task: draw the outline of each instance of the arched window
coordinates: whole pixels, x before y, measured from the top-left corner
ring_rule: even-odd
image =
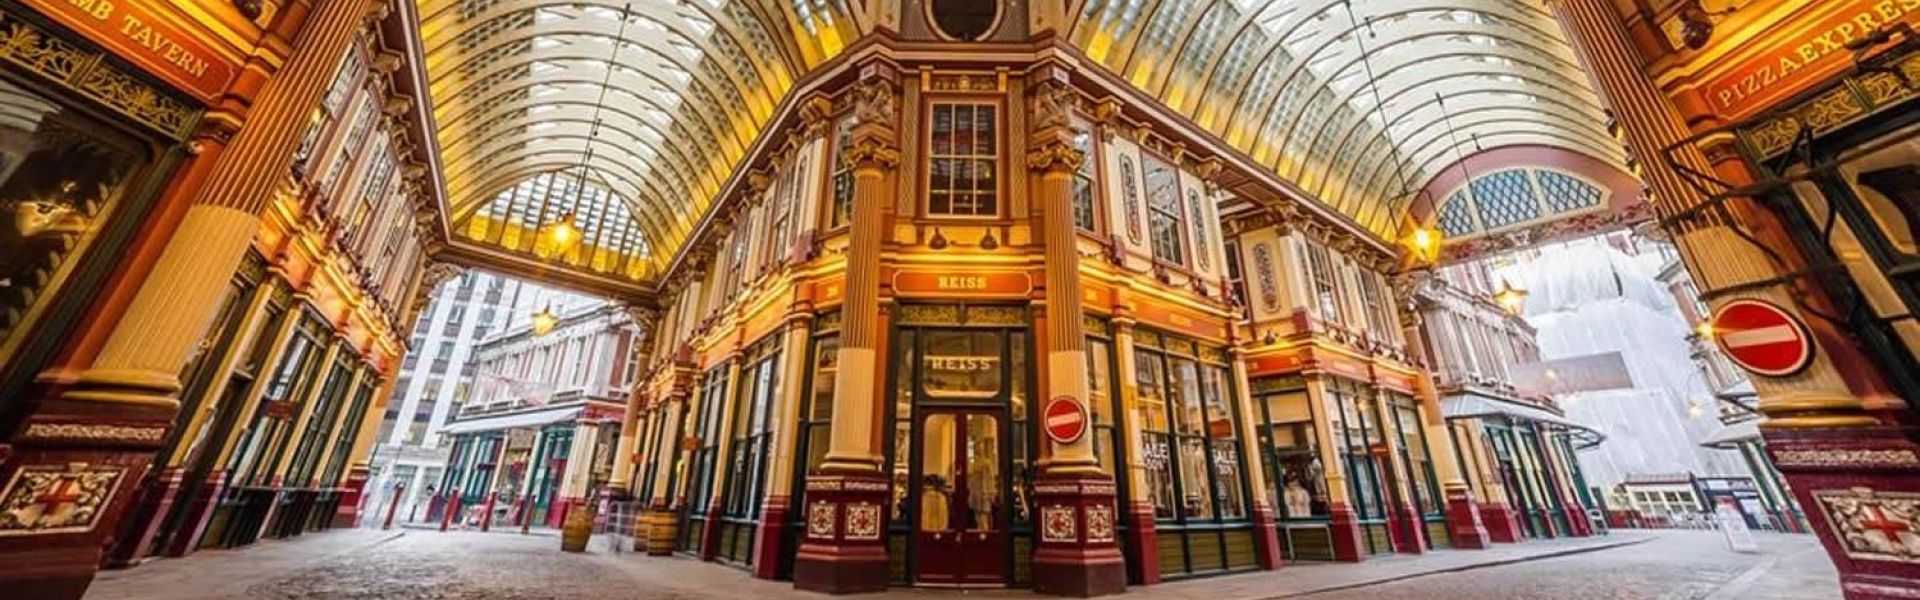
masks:
[[[1510,168],[1480,175],[1448,196],[1440,208],[1437,224],[1448,237],[1454,238],[1515,228],[1604,208],[1609,193],[1599,186],[1573,174],[1544,168]]]

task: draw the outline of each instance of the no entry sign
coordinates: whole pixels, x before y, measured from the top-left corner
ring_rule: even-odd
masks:
[[[1814,347],[1807,329],[1796,317],[1775,304],[1754,300],[1736,300],[1722,306],[1714,313],[1712,321],[1715,341],[1733,363],[1756,374],[1777,377],[1790,376],[1805,368],[1811,361]]]
[[[1087,415],[1084,406],[1079,400],[1070,396],[1059,396],[1050,400],[1043,411],[1044,428],[1049,438],[1059,444],[1070,444],[1077,441],[1085,434]]]

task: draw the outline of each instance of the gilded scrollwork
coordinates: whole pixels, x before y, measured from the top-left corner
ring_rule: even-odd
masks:
[[[126,116],[176,139],[185,139],[194,133],[203,110],[173,97],[142,81],[128,71],[108,61],[105,54],[87,49],[40,30],[28,23],[11,17],[0,16],[0,59],[46,78],[77,93],[93,99]]]

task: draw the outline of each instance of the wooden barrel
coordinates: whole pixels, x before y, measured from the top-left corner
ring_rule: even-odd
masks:
[[[647,514],[644,510],[634,515],[633,530],[633,545],[632,549],[637,552],[645,552],[647,549],[649,530],[649,524]]]
[[[592,529],[594,515],[592,510],[587,506],[576,506],[568,512],[563,524],[562,535],[562,550],[566,552],[582,552],[586,550]]]

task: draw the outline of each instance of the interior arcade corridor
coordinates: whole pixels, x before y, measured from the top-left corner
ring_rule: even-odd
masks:
[[[433,596],[403,579],[495,563],[503,572],[452,580],[451,597],[605,596],[595,582],[643,588],[680,565],[785,594],[1208,595],[1253,581],[1268,589],[1404,569],[1434,571],[1431,593],[1449,597],[1711,597],[1920,598],[1920,460],[1912,401],[1920,396],[1920,82],[1917,0],[0,0],[0,417],[0,586],[9,598],[159,597],[251,562],[307,587],[230,589],[235,597]],[[1625,544],[1717,574],[1571,560],[1555,571],[1560,548],[1599,555]],[[1539,564],[1483,581],[1437,573],[1446,565],[1505,568],[1504,557]],[[292,547],[369,549],[274,572]],[[373,579],[300,580],[360,565]],[[1387,578],[1375,593],[1419,595]]]

